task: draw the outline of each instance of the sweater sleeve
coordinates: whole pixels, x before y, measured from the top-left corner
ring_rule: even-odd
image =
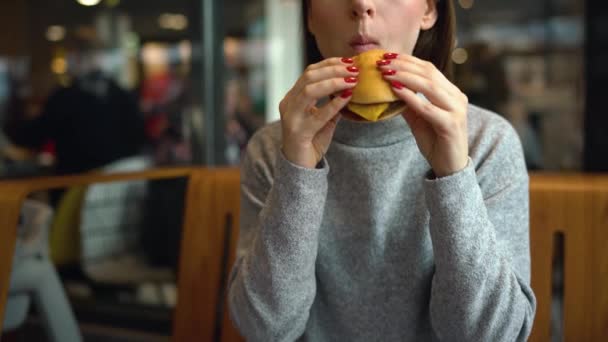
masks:
[[[435,271],[432,284],[430,307],[431,321],[434,331],[440,340],[461,341],[525,341],[531,331],[536,305],[535,298],[530,286],[529,214],[528,177],[520,144],[515,132],[509,127],[502,132],[475,168],[472,158],[464,170],[447,177],[425,181],[425,194],[430,217],[430,230],[435,260]]]
[[[315,264],[318,246],[318,237],[327,191],[328,166],[325,162],[322,168],[313,170],[299,167],[286,160],[278,150],[276,154],[276,163],[274,167],[265,162],[258,144],[252,142],[242,165],[240,235],[237,250],[237,257],[229,282],[229,305],[233,321],[247,341],[294,341],[304,333],[312,304],[316,294]]]

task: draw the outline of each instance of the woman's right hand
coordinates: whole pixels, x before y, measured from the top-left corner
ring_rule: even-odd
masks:
[[[327,151],[340,116],[339,112],[349,101],[357,81],[358,69],[354,67],[352,58],[330,58],[309,66],[280,103],[279,108],[281,119],[283,139],[282,151],[285,157],[291,162],[297,165],[308,168],[315,168],[318,163]],[[336,94],[331,100],[320,107],[316,106],[319,99],[324,98]]]

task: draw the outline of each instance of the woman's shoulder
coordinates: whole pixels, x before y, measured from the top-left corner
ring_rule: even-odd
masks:
[[[500,131],[504,134],[505,130],[515,132],[510,122],[506,118],[499,114],[489,110],[470,104],[468,107],[468,123],[469,135],[473,137],[480,135],[490,136],[495,135],[500,135]]]
[[[518,135],[511,123],[501,115],[474,105],[469,105],[468,114],[469,154],[475,165],[478,175],[483,177],[484,174],[491,177],[501,174],[505,178],[512,179],[522,177],[527,174],[522,145]]]
[[[275,121],[266,124],[256,131],[250,139],[248,143],[247,150],[248,153],[254,153],[258,154],[264,151],[269,152],[276,152],[280,148],[281,142],[281,128],[280,121]]]
[[[504,143],[514,144],[516,145],[520,144],[519,138],[512,124],[504,117],[496,113],[474,105],[469,105],[468,110],[468,124],[469,144],[470,148],[477,148],[484,149],[491,148],[497,144]]]
[[[265,168],[263,169],[273,170],[277,154],[279,153],[281,144],[281,126],[279,121],[274,121],[276,122],[267,123],[255,132],[248,142],[245,155],[243,161],[244,161],[243,166],[248,167]]]

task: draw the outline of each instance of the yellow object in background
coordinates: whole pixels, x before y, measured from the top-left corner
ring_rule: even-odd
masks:
[[[56,210],[51,229],[49,242],[50,244],[50,257],[53,263],[58,266],[79,263],[80,261],[80,219],[81,209],[87,188],[86,186],[69,188],[63,195]]]

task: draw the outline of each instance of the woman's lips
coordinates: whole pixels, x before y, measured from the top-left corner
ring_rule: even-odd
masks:
[[[376,43],[350,43],[351,47],[357,54],[370,50],[376,49],[380,46]]]

